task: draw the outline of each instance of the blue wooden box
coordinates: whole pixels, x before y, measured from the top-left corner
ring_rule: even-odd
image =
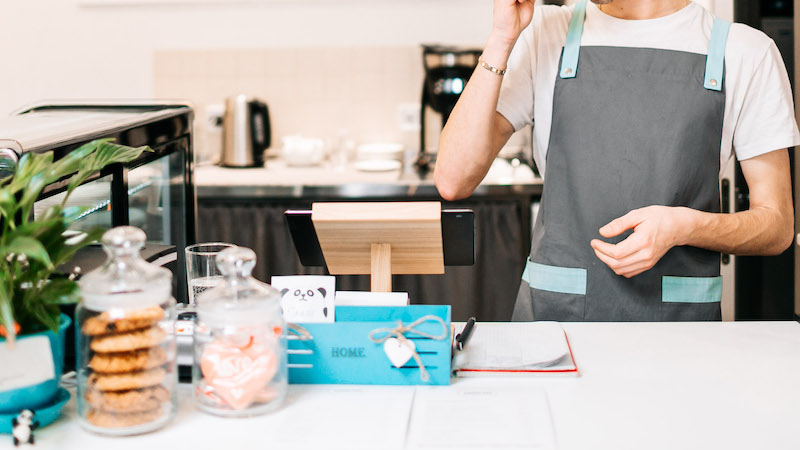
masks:
[[[413,384],[446,385],[450,383],[451,363],[451,338],[450,334],[451,310],[450,305],[411,305],[399,307],[378,307],[344,306],[335,308],[336,323],[317,323],[299,324],[313,336],[310,340],[289,339],[289,382],[297,384],[344,384],[409,385]],[[406,326],[426,315],[438,316],[445,321],[447,334],[444,340],[437,340],[423,337],[407,331],[404,335],[415,343],[417,352],[430,377],[427,383],[421,379],[419,367],[413,357],[401,368],[394,367],[384,352],[383,343],[375,343],[368,337],[371,331],[382,328],[396,328],[400,320]],[[414,328],[432,335],[441,335],[443,331],[441,323],[434,321],[425,321]]]

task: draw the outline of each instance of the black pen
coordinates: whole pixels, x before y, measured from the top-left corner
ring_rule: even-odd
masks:
[[[467,322],[461,333],[455,336],[456,346],[460,352],[466,344],[470,337],[476,321],[476,317],[470,317]]]

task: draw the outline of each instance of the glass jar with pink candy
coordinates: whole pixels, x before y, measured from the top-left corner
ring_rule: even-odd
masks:
[[[224,278],[218,286],[197,295],[197,323],[194,334],[195,358],[193,373],[193,386],[196,405],[203,411],[222,416],[252,416],[272,411],[281,405],[286,395],[288,383],[285,331],[286,327],[280,304],[280,293],[269,285],[259,282],[250,276],[256,261],[255,252],[243,247],[234,247],[222,251],[217,258],[217,264]]]

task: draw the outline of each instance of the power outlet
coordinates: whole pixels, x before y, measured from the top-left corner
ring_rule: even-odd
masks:
[[[223,117],[225,112],[225,104],[214,104],[206,106],[205,111],[205,123],[209,130],[213,130],[217,128],[221,129]]]
[[[397,108],[397,114],[398,126],[401,131],[406,131],[411,132],[420,130],[420,104],[416,103],[400,103]]]

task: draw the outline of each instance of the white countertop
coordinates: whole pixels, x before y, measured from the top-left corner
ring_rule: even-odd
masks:
[[[543,388],[547,394],[559,449],[614,449],[800,449],[797,427],[800,422],[800,324],[793,322],[730,322],[720,323],[564,323],[581,375],[577,377],[489,378],[456,379],[452,386],[435,389],[455,389],[472,386],[500,386],[510,389]],[[358,448],[358,422],[340,414],[342,398],[358,405],[365,415],[382,410],[381,398],[415,391],[415,387],[349,386],[291,386],[287,404],[275,413],[248,419],[221,419],[196,411],[190,402],[188,385],[181,388],[178,417],[162,430],[135,437],[105,438],[82,431],[74,419],[74,399],[68,404],[65,416],[54,424],[36,432],[37,449],[142,449],[185,448],[208,449]],[[285,428],[322,409],[329,413],[326,429],[342,432],[317,435],[312,423],[307,433],[294,439],[285,435]],[[13,449],[10,437],[0,435],[0,449]],[[410,414],[410,404],[406,410],[393,412],[394,417]],[[396,436],[397,448],[403,448],[402,437]]]
[[[252,168],[228,168],[210,165],[196,167],[194,173],[194,183],[198,186],[332,186],[351,184],[433,185],[431,177],[420,179],[416,174],[404,172],[400,169],[387,171],[373,172],[357,170],[351,165],[344,167],[333,167],[328,164],[313,166],[289,166],[281,159],[270,159],[264,167]],[[523,165],[514,168],[508,161],[497,158],[481,184],[488,185],[534,184],[541,183],[541,179],[535,176],[530,167]]]

